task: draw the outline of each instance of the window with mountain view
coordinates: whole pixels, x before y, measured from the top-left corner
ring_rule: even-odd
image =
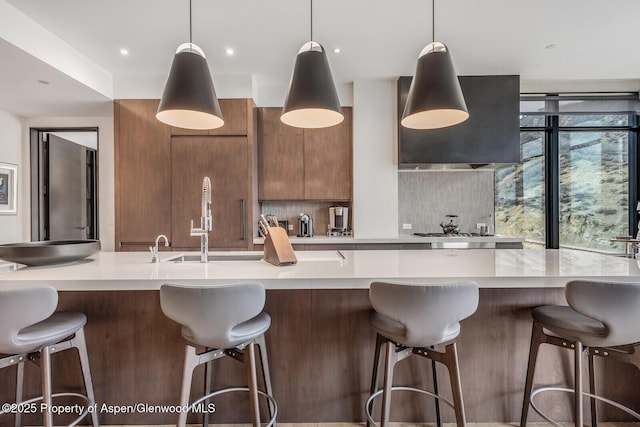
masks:
[[[590,249],[612,252],[620,251],[620,244],[609,240],[617,235],[625,235],[629,233],[628,156],[628,147],[629,137],[628,132],[612,131],[593,132],[585,131],[559,131],[559,138],[559,206],[560,216],[559,220],[560,246]]]
[[[622,99],[587,97],[583,100],[571,95],[567,101],[558,95],[524,99],[521,103],[521,132],[520,137],[521,163],[497,166],[495,176],[496,233],[526,237],[525,247],[544,248],[555,241],[555,246],[609,252],[623,252],[621,244],[610,241],[615,235],[629,235],[630,191],[629,149],[637,119],[637,94]],[[557,232],[553,239],[546,235],[545,225],[548,220],[555,221]],[[557,152],[557,162],[545,162],[545,147],[553,147],[550,152]],[[557,212],[554,216],[545,210],[552,203],[557,203]],[[552,164],[557,164],[556,170],[548,171]],[[545,179],[550,179],[551,185],[545,186]],[[552,193],[545,194],[545,188]],[[546,215],[557,217],[547,219]]]
[[[523,131],[520,136],[521,156],[522,162],[518,164],[501,166],[496,168],[495,201],[496,210],[495,225],[496,233],[506,235],[525,236],[527,247],[535,246],[544,248],[545,240],[544,170],[544,131]]]

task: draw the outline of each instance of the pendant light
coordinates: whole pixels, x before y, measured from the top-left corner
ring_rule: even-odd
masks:
[[[176,51],[156,116],[158,120],[172,126],[189,129],[214,129],[223,126],[224,122],[205,55],[201,48],[192,43],[192,17],[190,0],[189,5],[189,43],[181,44]]]
[[[435,41],[435,0],[432,0],[432,42],[422,50],[419,56],[415,75],[411,84],[401,122],[402,126],[414,129],[435,129],[454,125],[465,121],[469,116],[466,103],[457,76],[449,50],[443,43]]]
[[[323,128],[339,124],[344,120],[333,78],[325,51],[321,44],[313,41],[313,0],[310,0],[311,6],[311,40],[302,46],[297,55],[281,117],[282,122],[293,127],[306,128]]]

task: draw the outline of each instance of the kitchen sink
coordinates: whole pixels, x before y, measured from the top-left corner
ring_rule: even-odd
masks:
[[[263,254],[261,253],[258,254],[250,253],[248,254],[235,254],[223,255],[225,254],[208,255],[208,261],[258,261],[263,258]],[[178,263],[189,262],[200,262],[202,256],[198,255],[180,255],[175,257],[167,259],[167,261],[172,262]]]

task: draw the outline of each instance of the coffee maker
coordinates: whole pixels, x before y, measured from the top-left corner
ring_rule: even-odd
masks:
[[[343,206],[333,206],[329,208],[329,226],[331,233],[342,233],[348,231],[348,208]]]
[[[299,218],[299,237],[313,237],[313,221],[308,214],[302,213]]]

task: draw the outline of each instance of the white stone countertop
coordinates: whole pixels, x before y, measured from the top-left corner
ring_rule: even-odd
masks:
[[[305,237],[289,236],[289,239],[292,244],[392,244],[445,242],[485,242],[520,243],[524,241],[524,237],[506,236],[502,235],[486,236],[482,236],[434,237],[424,237],[407,234],[396,237],[388,238],[360,238],[352,236],[340,237],[318,236],[310,237]],[[252,239],[254,244],[263,244],[265,238],[260,237]]]
[[[561,288],[568,280],[579,278],[633,282],[640,282],[640,268],[637,260],[576,250],[497,249],[451,250],[439,250],[297,251],[298,263],[290,266],[276,267],[264,261],[216,261],[206,264],[196,263],[174,263],[166,260],[180,254],[175,252],[160,252],[161,263],[151,263],[149,252],[101,252],[85,260],[50,267],[27,267],[16,270],[8,268],[0,269],[0,289],[49,284],[62,291],[90,291],[157,290],[162,283],[168,282],[195,285],[208,285],[249,282],[262,282],[267,289],[367,289],[372,281],[381,280],[411,283],[447,283],[473,279],[483,288]],[[230,255],[248,252],[224,252]]]

